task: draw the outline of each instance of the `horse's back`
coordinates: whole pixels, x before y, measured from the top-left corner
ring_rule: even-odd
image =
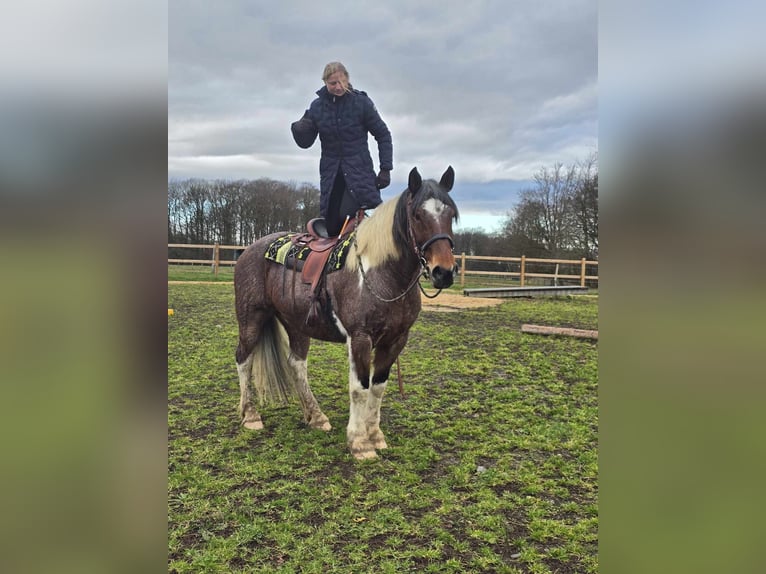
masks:
[[[278,232],[260,238],[245,249],[239,257],[234,267],[234,277],[235,299],[250,298],[256,293],[263,290],[265,279],[267,259],[265,257],[267,247],[276,239],[286,234],[288,232]]]
[[[265,258],[266,248],[278,238],[287,234],[289,232],[277,232],[266,236],[259,238],[253,243],[247,247],[237,259],[234,270],[235,276],[235,285],[237,280],[237,275],[242,276],[254,267],[260,265]]]

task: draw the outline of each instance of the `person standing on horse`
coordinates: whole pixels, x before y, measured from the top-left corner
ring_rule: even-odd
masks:
[[[340,233],[347,216],[352,217],[360,210],[373,209],[381,203],[380,190],[390,185],[390,172],[393,168],[393,149],[391,133],[379,114],[373,102],[365,92],[354,89],[350,84],[348,71],[341,62],[332,62],[326,65],[322,78],[325,84],[317,93],[318,97],[313,100],[301,119],[291,124],[292,135],[299,147],[306,149],[312,146],[318,134],[321,144],[320,175],[320,216],[324,218],[328,234],[333,237]],[[379,171],[376,176],[368,145],[368,133],[372,134],[377,142],[379,154]]]

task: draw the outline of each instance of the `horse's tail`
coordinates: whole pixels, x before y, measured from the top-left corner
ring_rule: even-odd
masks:
[[[259,339],[252,353],[253,359],[252,368],[253,384],[258,394],[261,405],[265,402],[283,404],[288,403],[291,397],[296,396],[295,389],[296,373],[290,362],[290,351],[288,335],[283,325],[276,317],[273,317],[262,326]]]

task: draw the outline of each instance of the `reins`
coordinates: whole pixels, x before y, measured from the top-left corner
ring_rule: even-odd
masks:
[[[387,299],[376,293],[368,279],[363,267],[361,259],[357,252],[358,265],[363,278],[363,281],[372,295],[382,302],[389,303],[397,301],[401,299],[408,294],[415,285],[420,280],[421,273],[418,273],[408,287],[399,296],[389,299]],[[356,247],[356,238],[355,236],[354,241]]]
[[[438,289],[434,295],[430,295],[424,290],[423,286],[419,282],[421,276],[428,277],[427,268],[421,263],[421,270],[415,277],[408,287],[398,296],[390,299],[385,298],[377,293],[368,280],[367,276],[362,264],[361,259],[357,253],[358,265],[363,278],[364,283],[372,295],[382,302],[390,303],[400,300],[409,293],[416,284],[418,285],[422,294],[426,297],[430,299],[436,298],[441,293],[442,289]],[[355,246],[356,243],[354,238]]]

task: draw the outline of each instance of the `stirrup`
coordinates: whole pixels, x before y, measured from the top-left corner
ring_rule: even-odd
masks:
[[[326,222],[324,218],[315,218],[308,221],[307,226],[307,230],[310,235],[320,238],[329,238],[329,236],[326,225]]]

